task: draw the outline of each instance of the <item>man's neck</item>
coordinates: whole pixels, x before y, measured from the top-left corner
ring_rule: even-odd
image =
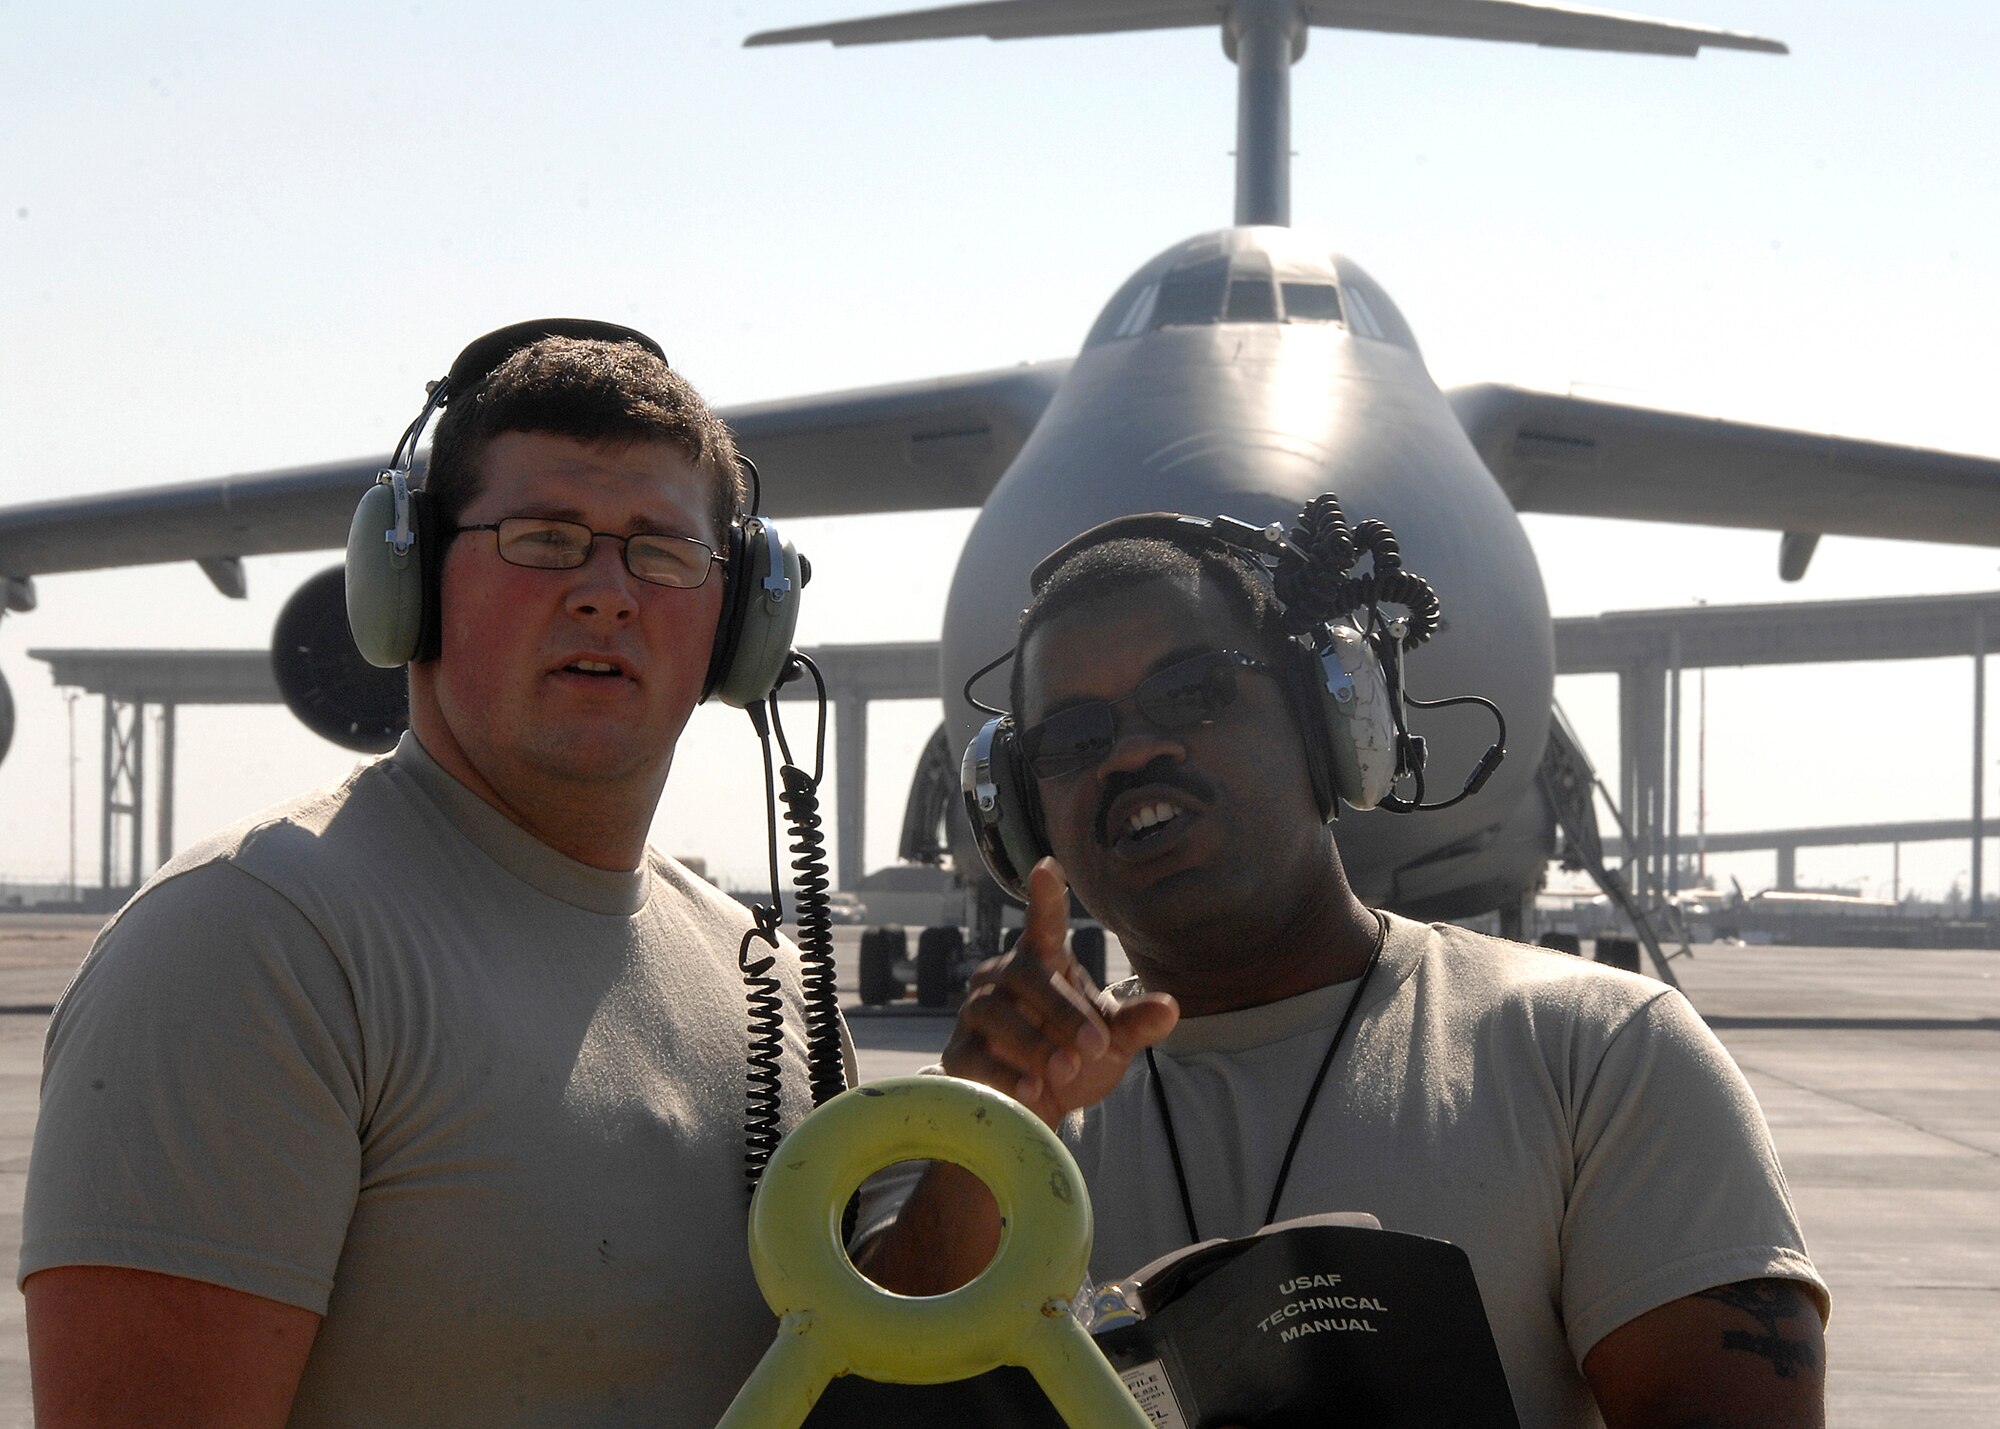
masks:
[[[1147,990],[1172,993],[1185,1016],[1201,1016],[1267,1004],[1360,977],[1383,931],[1378,916],[1357,898],[1337,870],[1333,876],[1269,920],[1248,924],[1239,919],[1209,927],[1180,930],[1170,941],[1151,940],[1142,934],[1119,934],[1130,961]]]
[[[586,800],[564,797],[510,800],[472,764],[452,739],[426,735],[413,729],[412,733],[431,759],[455,780],[532,836],[564,856],[590,867],[618,872],[635,870],[643,862],[647,831],[658,794],[644,809],[627,809],[614,791]]]

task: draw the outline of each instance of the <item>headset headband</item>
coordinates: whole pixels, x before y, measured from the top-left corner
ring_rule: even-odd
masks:
[[[428,384],[426,404],[398,442],[384,475],[402,472],[405,485],[423,432],[433,415],[455,398],[475,392],[510,356],[544,338],[553,337],[636,345],[666,363],[663,349],[655,340],[631,327],[588,319],[548,318],[514,323],[483,335],[466,346],[454,360],[445,376]]]
[[[1030,572],[1030,587],[1035,597],[1040,595],[1059,569],[1079,553],[1094,546],[1124,540],[1159,540],[1187,549],[1212,548],[1218,544],[1232,548],[1262,563],[1292,550],[1281,525],[1259,527],[1225,516],[1206,518],[1167,512],[1148,512],[1115,518],[1087,529],[1044,557]]]
[[[475,339],[455,358],[444,381],[447,391],[439,405],[476,388],[514,353],[546,337],[561,337],[602,342],[635,344],[666,363],[664,351],[656,341],[631,327],[587,319],[551,318],[514,323]]]

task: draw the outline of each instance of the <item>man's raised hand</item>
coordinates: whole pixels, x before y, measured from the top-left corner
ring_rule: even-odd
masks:
[[[1067,1112],[1096,1103],[1118,1084],[1134,1055],[1162,1039],[1179,1019],[1178,1005],[1167,993],[1146,993],[1120,1003],[1100,990],[1066,947],[1068,887],[1059,863],[1046,856],[1030,872],[1027,923],[1014,949],[978,968],[941,1062],[946,1073],[983,1083],[1018,1099],[1054,1128]]]

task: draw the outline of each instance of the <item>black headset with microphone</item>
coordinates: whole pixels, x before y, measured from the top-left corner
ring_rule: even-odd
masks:
[[[665,363],[661,345],[633,328],[591,320],[559,318],[514,323],[478,338],[457,355],[446,376],[429,384],[425,404],[399,441],[389,463],[361,499],[350,527],[345,564],[347,612],[356,647],[371,665],[388,668],[437,658],[441,633],[440,582],[444,533],[437,530],[431,497],[411,481],[417,445],[431,418],[451,401],[468,399],[513,354],[548,336],[636,345]],[[737,458],[752,494],[750,508],[727,523],[722,553],[723,600],[702,695],[744,709],[770,696],[785,673],[809,566],[770,522],[758,514],[762,491],[754,463]]]
[[[1440,626],[1439,600],[1427,582],[1403,568],[1395,535],[1379,520],[1348,525],[1333,494],[1309,502],[1291,531],[1278,524],[1259,527],[1225,516],[1210,518],[1155,512],[1123,517],[1092,527],[1042,559],[1031,572],[1030,587],[1038,597],[1061,567],[1086,548],[1127,539],[1155,539],[1196,552],[1216,551],[1240,560],[1273,587],[1286,631],[1277,675],[1303,740],[1307,776],[1322,820],[1333,822],[1341,807],[1411,812],[1448,807],[1477,792],[1504,758],[1505,724],[1496,706],[1478,695],[1428,701],[1414,699],[1403,690],[1403,655],[1431,637]],[[961,765],[961,790],[969,825],[987,870],[1004,892],[1025,903],[1029,869],[1050,851],[1038,788],[1014,715],[980,703],[969,693],[973,681],[1019,653],[1018,646],[968,679],[966,698],[990,716],[967,747]],[[1491,712],[1501,731],[1455,798],[1424,802],[1425,743],[1407,729],[1405,706],[1436,707],[1475,702]],[[1403,780],[1415,780],[1415,797],[1404,800],[1394,792]],[[1407,614],[1392,617],[1381,606],[1400,606]]]

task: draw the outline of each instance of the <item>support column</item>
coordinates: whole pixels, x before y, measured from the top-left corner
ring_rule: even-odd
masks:
[[[1983,825],[1985,693],[1985,667],[1986,645],[1983,612],[1975,610],[1972,615],[1972,648],[1974,685],[1973,726],[1970,894],[1969,917],[1976,920],[1983,917]]]
[[[136,886],[143,878],[144,797],[144,705],[106,695],[103,734],[102,887],[109,889]],[[121,833],[126,836],[130,863],[124,869],[116,866]]]
[[[1228,47],[1238,69],[1238,112],[1235,223],[1239,225],[1289,225],[1289,71],[1304,33],[1304,22],[1295,0],[1234,0],[1226,17]]]
[[[1665,868],[1667,819],[1666,806],[1667,784],[1666,772],[1667,680],[1664,665],[1654,665],[1648,669],[1642,710],[1645,716],[1642,770],[1647,785],[1648,891],[1654,902],[1664,901],[1666,882]]]
[[[156,836],[156,866],[163,865],[172,857],[174,845],[173,830],[176,735],[176,705],[170,702],[161,706],[159,729],[160,774],[158,788],[158,806]]]
[[[1676,629],[1670,633],[1669,654],[1667,810],[1666,818],[1667,890],[1671,896],[1680,890],[1680,818],[1682,702],[1681,695],[1682,656],[1680,631]]]
[[[1776,887],[1781,891],[1791,891],[1797,887],[1796,869],[1796,846],[1781,846],[1776,849]]]
[[[1639,793],[1637,708],[1641,673],[1638,667],[1627,666],[1618,672],[1619,720],[1619,772],[1617,788],[1618,811],[1624,826],[1624,864],[1628,871],[1627,884],[1631,891],[1638,891],[1631,875],[1636,870],[1643,843],[1643,825],[1638,816]]]
[[[1666,679],[1664,665],[1655,662],[1631,666],[1620,672],[1621,770],[1620,800],[1631,842],[1627,852],[1630,891],[1643,901],[1658,898],[1664,883],[1659,866],[1665,831],[1664,788]]]
[[[104,696],[101,725],[100,889],[108,890],[113,887],[114,795],[116,777],[113,750],[118,706],[108,694]]]
[[[865,804],[866,800],[867,698],[861,691],[845,690],[835,696],[836,854],[836,886],[844,891],[856,888],[865,872]]]

